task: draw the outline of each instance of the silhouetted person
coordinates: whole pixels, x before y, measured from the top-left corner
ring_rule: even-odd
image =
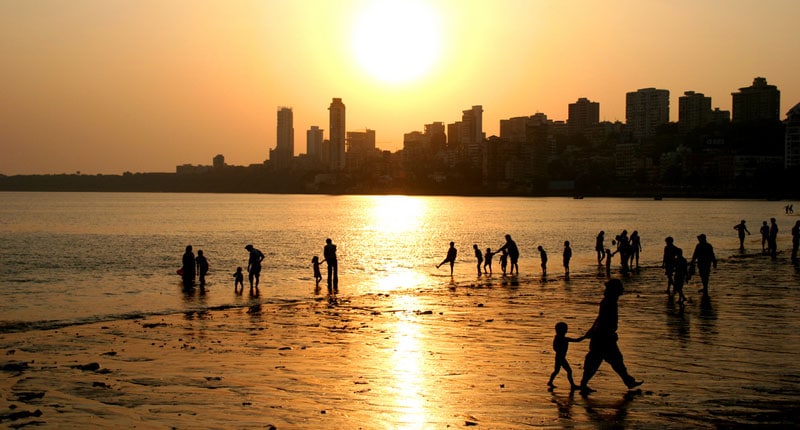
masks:
[[[610,277],[611,273],[611,264],[613,255],[616,254],[616,251],[611,252],[611,248],[606,248],[604,253],[605,255],[605,261],[606,275]],[[615,241],[612,240],[612,248],[615,244]]]
[[[311,261],[312,263],[314,279],[315,279],[315,291],[319,289],[319,284],[323,278],[321,272],[320,268],[320,264],[325,261],[321,262],[317,256],[313,256]]]
[[[593,325],[583,337],[590,339],[589,350],[585,358],[583,367],[584,371],[580,385],[581,393],[586,394],[595,391],[588,387],[588,383],[594,375],[603,361],[608,362],[616,373],[620,376],[627,387],[631,389],[641,385],[644,381],[638,381],[629,374],[624,364],[623,356],[617,345],[618,311],[618,299],[624,292],[623,283],[618,279],[611,279],[605,283],[604,297],[600,303],[598,315]]]
[[[791,260],[794,264],[798,262],[798,256],[797,258],[798,251],[798,247],[800,244],[800,221],[799,219],[791,229],[792,241],[792,245]]]
[[[585,337],[573,338],[567,337],[568,327],[567,323],[560,322],[555,325],[555,335],[553,341],[553,349],[555,353],[555,359],[554,370],[551,374],[547,385],[552,388],[554,379],[562,367],[565,371],[572,390],[578,388],[573,379],[572,370],[566,358],[570,342],[581,342]]]
[[[449,263],[450,267],[450,273],[452,277],[453,271],[454,265],[457,255],[457,250],[454,245],[454,242],[451,241],[445,259],[435,267],[438,269],[442,264]]]
[[[733,227],[733,229],[737,230],[740,245],[739,249],[744,251],[744,246],[745,234],[750,235],[750,233],[745,224],[745,220],[741,220],[741,222]]]
[[[546,252],[542,246],[541,245],[537,247],[538,252],[539,251],[541,263],[542,272],[542,276],[545,277],[547,273],[547,265],[548,257]]]
[[[481,276],[482,272],[481,265],[482,267],[483,259],[483,255],[480,250],[477,244],[473,245],[474,252],[477,262],[477,276]]]
[[[689,276],[688,262],[684,256],[682,249],[676,247],[674,263],[674,287],[673,291],[678,294],[679,303],[682,307],[686,299],[686,298],[683,292],[683,288],[685,284],[689,279],[690,275]]]
[[[670,287],[674,285],[674,279],[673,277],[675,268],[674,264],[677,247],[674,244],[673,237],[669,236],[664,239],[666,244],[664,248],[662,260],[662,268],[664,268],[667,279],[667,283],[666,294],[670,294]]]
[[[627,230],[623,230],[621,234],[617,236],[617,251],[620,255],[621,272],[626,275],[629,271],[629,265],[628,265],[632,252],[630,242],[628,235]]]
[[[518,261],[519,257],[519,251],[515,242],[511,237],[509,233],[505,235],[506,242],[503,246],[498,249],[498,252],[505,250],[507,250],[510,261],[510,269],[509,273],[512,275],[516,272],[517,275],[519,275]]]
[[[243,293],[244,283],[243,284],[244,279],[243,270],[241,266],[237,267],[236,271],[233,275],[235,281],[234,285],[235,287],[234,292],[235,290],[235,294],[240,294],[242,291]],[[239,289],[241,286],[241,290]]]
[[[766,254],[767,250],[767,245],[769,242],[769,227],[767,223],[767,221],[763,221],[763,223],[761,227],[760,226],[760,231],[762,239],[761,241],[762,249],[762,254]]]
[[[567,278],[569,277],[570,269],[569,265],[572,255],[572,250],[570,246],[570,242],[565,240],[564,244],[563,257],[563,265],[565,273],[565,277]]]
[[[196,262],[194,254],[191,245],[186,245],[185,252],[182,257],[182,271],[181,275],[184,288],[189,288],[193,287],[195,279],[196,271]]]
[[[639,263],[640,253],[642,249],[641,243],[641,239],[638,233],[638,231],[634,230],[630,237],[630,247],[631,253],[629,266],[632,270],[634,262],[637,270],[639,268]]]
[[[504,277],[506,275],[508,258],[508,252],[505,248],[501,251],[501,255],[499,258],[500,266]]]
[[[327,283],[328,293],[338,293],[338,262],[336,252],[337,246],[333,244],[331,238],[326,238],[326,244],[323,249],[323,255],[326,262],[328,270]]]
[[[777,257],[777,240],[778,228],[775,217],[770,219],[769,237],[768,244],[769,252],[773,259]]]
[[[712,245],[708,243],[705,234],[697,235],[698,243],[695,248],[690,265],[697,267],[697,271],[701,279],[703,287],[700,291],[704,296],[708,295],[708,285],[711,266],[715,268],[717,267],[717,262]]]
[[[209,264],[207,259],[204,255],[202,250],[198,250],[198,254],[196,260],[197,270],[199,274],[199,284],[201,289],[203,289],[205,285],[205,278],[208,272],[209,268]]]
[[[244,247],[249,253],[248,264],[247,268],[248,274],[248,278],[250,285],[250,290],[251,296],[255,292],[259,292],[260,274],[262,267],[262,262],[265,256],[261,251],[255,248],[250,243]]]
[[[486,250],[484,254],[484,257],[483,272],[491,275],[493,273],[492,268],[492,262],[494,255],[498,252],[493,252],[492,253],[491,248],[486,248]],[[487,273],[487,269],[488,267],[488,271]]]
[[[604,259],[606,255],[606,249],[604,243],[604,231],[601,230],[596,237],[595,249],[597,256],[598,265],[602,265]]]

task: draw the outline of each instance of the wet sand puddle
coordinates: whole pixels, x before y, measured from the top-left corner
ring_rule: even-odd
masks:
[[[800,275],[788,262],[755,255],[720,262],[720,269],[711,273],[711,303],[701,303],[696,278],[685,289],[691,300],[683,311],[663,293],[665,282],[660,268],[645,268],[625,280],[626,293],[620,300],[620,346],[631,374],[646,382],[639,390],[629,391],[606,363],[590,384],[597,392],[585,397],[570,391],[563,370],[551,392],[545,385],[553,365],[552,340],[554,323],[567,321],[571,337],[583,335],[595,318],[605,275],[584,275],[565,281],[558,276],[546,281],[528,275],[515,280],[496,276],[457,285],[447,283],[419,292],[342,297],[333,303],[318,299],[226,309],[2,335],[0,341],[5,358],[0,386],[0,424],[19,427],[40,424],[54,427],[311,428],[439,428],[473,426],[497,428],[622,426],[688,428],[757,424],[794,426],[800,419],[799,335]],[[588,343],[571,343],[568,359],[579,381]]]

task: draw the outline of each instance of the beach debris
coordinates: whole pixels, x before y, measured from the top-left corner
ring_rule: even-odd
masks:
[[[26,402],[36,399],[40,399],[44,397],[45,393],[44,391],[32,391],[30,392],[27,391],[23,392],[14,392],[17,401]]]
[[[22,362],[12,361],[13,362],[8,362],[2,365],[1,370],[9,372],[20,372],[28,369],[30,365],[26,362]]]
[[[284,350],[292,350],[292,347],[290,346],[283,346],[285,347],[281,347],[277,350],[283,351]]]
[[[108,389],[112,387],[104,382],[98,381],[96,381],[92,383],[92,387],[95,387],[106,388]]]
[[[111,351],[100,354],[103,356],[116,356],[117,354],[118,353],[114,351]]]
[[[165,327],[169,324],[162,322],[158,322],[160,323],[143,323],[142,326],[144,328],[152,328],[161,327]]]
[[[433,311],[431,310],[428,310],[424,311],[416,311],[416,314],[421,315],[432,315],[433,313]]]
[[[6,355],[14,355],[16,351],[15,349],[11,349],[6,352]]]
[[[32,417],[40,417],[43,413],[38,409],[32,412],[28,411],[13,412],[9,413],[0,415],[0,422],[7,421],[5,420],[11,421],[15,421],[21,419]]]
[[[69,367],[77,369],[84,371],[96,371],[100,369],[100,365],[96,362],[86,364],[82,365],[73,365]]]
[[[476,422],[467,420],[464,425],[467,426],[476,426],[479,424]]]

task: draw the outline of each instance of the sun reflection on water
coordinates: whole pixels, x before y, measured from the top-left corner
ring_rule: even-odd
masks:
[[[385,233],[405,233],[418,229],[425,218],[426,209],[426,204],[424,200],[419,198],[404,196],[375,196],[370,199],[374,202],[371,213],[371,222],[370,227],[375,230]]]
[[[401,415],[398,419],[401,428],[415,429],[422,428],[426,422],[426,410],[424,404],[424,362],[421,327],[414,318],[412,313],[398,314],[399,319],[392,339],[395,343],[394,353],[391,358],[391,367],[394,378],[393,391],[398,410]],[[408,311],[416,308],[417,304],[416,298],[409,296],[395,297],[397,307]]]

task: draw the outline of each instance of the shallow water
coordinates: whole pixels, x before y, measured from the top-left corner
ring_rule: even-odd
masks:
[[[788,229],[796,218],[782,214],[783,202],[698,200],[519,198],[191,194],[103,193],[0,193],[0,323],[5,330],[58,325],[221,306],[247,306],[251,303],[314,298],[310,258],[321,254],[326,236],[338,244],[341,294],[352,295],[420,289],[450,283],[449,270],[434,267],[444,256],[449,241],[455,241],[460,253],[453,281],[460,285],[476,282],[472,246],[498,248],[507,232],[513,236],[521,250],[521,277],[536,277],[540,274],[537,246],[542,244],[550,255],[550,275],[561,273],[561,254],[564,239],[573,242],[573,274],[595,272],[594,238],[599,230],[606,230],[606,244],[623,229],[640,231],[643,247],[642,266],[659,266],[664,236],[671,235],[689,253],[698,233],[706,233],[721,258],[738,253],[734,226],[740,218],[747,219],[753,235],[748,237],[747,250],[760,250],[759,222],[775,215],[785,234],[781,242],[784,252],[789,245]],[[176,271],[186,244],[203,250],[211,264],[207,294],[181,294]],[[266,254],[260,298],[232,295],[232,274],[237,266],[246,267],[247,252],[242,247],[250,242]],[[493,270],[500,271],[496,256]]]

